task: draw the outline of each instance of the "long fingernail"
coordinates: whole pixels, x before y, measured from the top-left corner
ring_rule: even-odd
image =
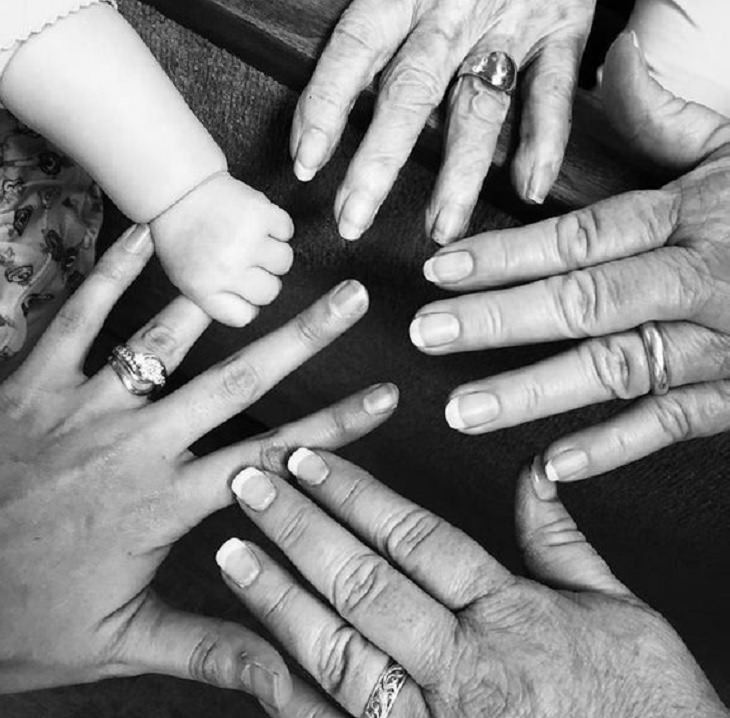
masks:
[[[431,258],[424,264],[423,271],[425,277],[428,281],[435,282],[456,282],[466,278],[474,271],[474,263],[471,253],[464,251],[456,251],[437,255]]]
[[[294,165],[294,172],[297,178],[303,182],[308,182],[313,178],[325,160],[329,146],[329,140],[326,134],[317,129],[309,129],[302,135]]]
[[[364,398],[363,403],[366,412],[371,415],[375,416],[384,414],[390,411],[397,405],[399,397],[399,392],[397,387],[392,384],[382,384],[369,392]]]
[[[149,225],[134,225],[125,232],[122,239],[123,245],[126,251],[132,254],[141,254],[151,241],[151,235]]]
[[[455,205],[447,205],[440,210],[437,217],[432,230],[431,237],[436,243],[443,245],[447,244],[455,239],[462,233],[465,222],[464,213],[463,209]]]
[[[282,680],[278,674],[259,664],[255,663],[247,663],[242,670],[241,675],[241,681],[246,690],[250,693],[271,706],[277,708],[281,706]]]
[[[446,420],[450,427],[457,430],[469,429],[488,424],[499,416],[501,409],[499,401],[495,395],[484,392],[477,392],[453,398],[448,404],[445,411]]]
[[[534,167],[528,183],[525,198],[528,202],[539,205],[543,204],[550,190],[554,180],[554,170],[551,164],[541,164]]]
[[[572,481],[581,478],[588,466],[589,462],[587,454],[581,450],[569,449],[558,454],[547,461],[545,465],[545,472],[548,479],[552,482]]]
[[[355,191],[346,199],[340,213],[338,224],[340,236],[349,241],[354,241],[360,238],[372,222],[375,210],[372,197],[367,193],[360,191]]]
[[[258,469],[251,467],[243,470],[235,477],[231,485],[231,489],[238,499],[251,509],[258,512],[266,510],[276,498],[276,489],[268,477]]]
[[[222,571],[235,583],[243,588],[250,586],[260,574],[261,568],[256,557],[248,546],[238,538],[231,538],[220,547],[215,558],[216,562]]]
[[[359,282],[355,280],[347,280],[334,289],[331,296],[331,300],[332,306],[336,313],[343,318],[348,318],[361,315],[368,308],[369,298],[366,288]]]
[[[326,480],[330,473],[330,469],[324,460],[318,455],[306,448],[300,448],[292,454],[287,464],[289,471],[296,477],[303,482],[312,485],[320,485]]]
[[[555,483],[548,480],[545,471],[544,463],[541,457],[537,456],[533,461],[530,468],[530,475],[532,482],[533,489],[538,499],[542,501],[551,501],[557,499],[557,488]]]
[[[413,344],[420,348],[432,348],[449,344],[458,338],[461,330],[459,321],[454,315],[446,313],[435,313],[416,317],[410,325],[410,337]]]

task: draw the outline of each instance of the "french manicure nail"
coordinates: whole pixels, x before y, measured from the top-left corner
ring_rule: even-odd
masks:
[[[474,266],[474,262],[470,253],[465,251],[456,251],[437,255],[429,259],[424,265],[423,271],[426,279],[432,282],[456,282],[465,279],[473,272]]]
[[[280,706],[281,702],[281,680],[279,676],[265,667],[256,663],[247,663],[242,670],[241,675],[241,681],[246,690],[269,705],[275,708]]]
[[[235,477],[231,485],[231,489],[238,499],[251,509],[255,511],[263,511],[269,507],[276,497],[276,489],[268,477],[258,469],[251,467],[243,470]]]
[[[432,232],[432,239],[439,244],[446,244],[454,240],[462,233],[465,222],[463,209],[454,205],[447,205],[440,210],[436,219]]]
[[[447,422],[451,428],[458,430],[475,428],[489,423],[499,416],[501,409],[499,401],[495,395],[485,392],[477,392],[456,397],[448,403],[445,413]]]
[[[132,254],[141,254],[143,250],[147,247],[151,239],[151,233],[148,225],[135,225],[126,231],[122,239],[125,250]]]
[[[560,453],[548,460],[545,466],[545,472],[549,481],[553,482],[570,481],[578,479],[588,467],[589,462],[587,454],[581,450],[570,449]]]
[[[318,455],[306,448],[300,448],[293,453],[287,464],[289,471],[296,477],[303,482],[312,485],[320,485],[326,480],[330,473],[330,469],[324,460]]]
[[[409,332],[412,343],[418,348],[432,348],[449,344],[458,338],[461,330],[459,321],[455,316],[447,313],[436,313],[416,317],[411,324]]]
[[[215,558],[220,569],[236,584],[243,588],[250,586],[257,578],[261,570],[257,559],[248,546],[238,538],[231,538],[220,547]]]
[[[321,131],[316,129],[309,129],[302,135],[294,165],[294,172],[298,179],[303,182],[309,182],[320,168],[326,157],[329,145],[329,141],[327,135]]]
[[[530,469],[530,473],[532,481],[532,485],[537,498],[543,501],[551,501],[557,499],[557,491],[556,484],[548,480],[546,474],[544,464],[542,458],[538,456],[534,458]]]
[[[372,197],[367,193],[360,191],[355,191],[346,199],[343,205],[338,222],[339,232],[342,238],[351,241],[358,240],[370,225],[372,221],[375,209]]]
[[[333,290],[331,301],[333,309],[340,317],[345,318],[361,315],[368,307],[369,299],[367,291],[363,285],[359,282],[354,280],[346,280]]]
[[[371,415],[375,416],[387,413],[397,405],[399,397],[399,393],[397,387],[391,384],[384,384],[375,388],[365,396],[363,403],[366,412]]]

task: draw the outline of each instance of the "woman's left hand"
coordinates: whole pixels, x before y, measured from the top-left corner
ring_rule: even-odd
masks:
[[[453,392],[445,413],[451,427],[469,435],[480,434],[611,399],[640,399],[609,421],[560,439],[545,452],[548,475],[554,481],[573,481],[600,474],[685,439],[718,433],[730,427],[730,214],[727,200],[730,189],[730,122],[713,111],[672,97],[648,76],[641,54],[626,34],[618,40],[607,59],[603,86],[615,121],[623,124],[640,150],[675,167],[696,168],[658,191],[633,192],[530,227],[490,232],[460,241],[437,253],[423,268],[427,278],[445,288],[471,294],[430,304],[419,311],[411,327],[412,340],[422,351],[435,355],[565,339],[587,339],[573,349],[532,366],[463,385]]]
[[[526,562],[535,577],[558,590],[512,575],[464,533],[395,493],[358,468],[328,453],[298,450],[288,464],[303,488],[323,509],[278,476],[249,470],[231,484],[243,510],[286,554],[314,590],[304,587],[259,548],[232,538],[217,555],[227,584],[332,698],[351,716],[387,718],[388,710],[370,703],[370,694],[391,659],[400,664],[409,676],[392,706],[391,718],[456,718],[576,716],[590,718],[727,718],[727,713],[684,645],[668,624],[621,584],[582,536],[558,499],[556,486],[545,479],[537,462],[521,476],[517,505],[517,527]],[[273,718],[340,717],[342,713],[301,681],[295,681],[291,701],[279,710],[264,706]]]

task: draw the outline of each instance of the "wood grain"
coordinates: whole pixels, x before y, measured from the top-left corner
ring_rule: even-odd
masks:
[[[144,0],[172,19],[194,31],[280,82],[297,91],[303,89],[334,26],[350,0],[185,0]],[[647,173],[631,166],[621,153],[619,143],[607,123],[595,98],[588,91],[580,89],[576,98],[573,130],[563,169],[548,202],[548,211],[578,207],[628,190],[654,185],[658,182]],[[501,135],[494,163],[495,167],[484,187],[490,198],[518,216],[526,211],[507,186],[509,177],[505,171],[515,144],[515,113],[513,109]],[[430,167],[436,168],[441,157],[442,120],[438,112],[433,114],[419,141],[415,157]],[[597,14],[597,27],[592,35],[605,44],[607,35],[621,27],[617,14],[603,8]],[[350,118],[361,128],[367,127],[372,111],[375,90],[372,85],[361,97]]]

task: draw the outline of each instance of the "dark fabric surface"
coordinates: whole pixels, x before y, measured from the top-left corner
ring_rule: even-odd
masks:
[[[402,389],[402,405],[396,416],[375,434],[342,452],[400,491],[461,526],[514,571],[522,569],[513,536],[513,486],[520,467],[558,435],[616,412],[618,405],[596,407],[479,438],[464,438],[449,430],[442,416],[447,392],[461,382],[525,364],[560,348],[554,346],[487,352],[440,359],[424,357],[409,344],[406,330],[415,310],[439,294],[421,278],[420,264],[434,250],[422,231],[422,212],[434,175],[412,162],[405,170],[374,228],[356,245],[339,241],[330,211],[335,190],[358,139],[349,133],[331,164],[311,186],[298,185],[292,175],[286,149],[289,122],[296,99],[292,93],[133,0],[122,0],[120,7],[140,31],[229,156],[234,173],[259,188],[291,212],[297,224],[295,268],[285,281],[282,296],[251,328],[239,331],[214,326],[192,352],[180,375],[191,375],[283,322],[342,278],[355,277],[366,283],[372,295],[372,310],[360,325],[268,395],[249,414],[269,427],[317,409],[374,381],[394,380]],[[598,480],[562,489],[562,494],[581,527],[623,580],[674,623],[727,701],[730,697],[729,664],[724,646],[730,624],[728,613],[730,574],[728,567],[730,489],[726,477],[730,448],[726,435],[677,447]],[[150,676],[0,699],[0,714],[9,718],[93,716],[219,717],[258,714],[258,709],[244,696],[178,680]],[[177,546],[158,578],[159,591],[178,606],[251,623],[221,583],[213,558],[216,547],[229,535],[257,536],[233,508],[212,517]],[[125,337],[175,294],[154,261],[112,316],[110,331]],[[517,222],[482,202],[475,221],[475,228],[506,226]],[[220,444],[250,429],[250,424],[232,422],[216,439]],[[110,211],[103,238],[107,241],[124,227],[124,219]]]

